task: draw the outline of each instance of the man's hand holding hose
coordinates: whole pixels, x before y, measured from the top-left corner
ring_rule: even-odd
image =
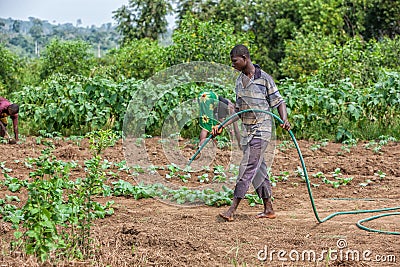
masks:
[[[291,128],[290,122],[286,119],[283,124],[280,124],[280,126],[284,129],[289,131]]]
[[[211,134],[215,137],[221,134],[224,128],[233,123],[237,121],[239,118],[238,116],[234,116],[228,121],[224,124],[219,124],[212,127],[212,131]]]
[[[223,132],[224,127],[220,124],[213,126],[212,129],[212,133],[213,137],[215,137],[219,135]]]
[[[288,121],[286,108],[286,104],[287,103],[283,102],[277,107],[279,115],[283,122],[284,123],[280,124],[281,127],[286,130],[289,131],[291,128],[290,122]]]

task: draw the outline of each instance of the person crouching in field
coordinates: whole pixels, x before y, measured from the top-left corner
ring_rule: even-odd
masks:
[[[212,132],[212,127],[221,122],[234,113],[234,104],[229,100],[216,94],[215,92],[211,91],[206,91],[200,93],[197,98],[199,106],[199,123],[201,130],[199,138],[199,147],[203,144],[206,139],[208,134]],[[234,123],[233,128],[230,132],[231,138],[233,140],[234,136],[239,144],[240,142],[240,136],[239,129],[237,123]]]
[[[6,129],[8,122],[7,118],[9,117],[12,119],[14,135],[15,136],[15,140],[10,140],[9,143],[14,144],[19,141],[18,134],[18,117],[19,107],[17,104],[13,104],[8,100],[2,97],[0,97],[0,136],[4,138],[8,134]]]
[[[226,124],[226,126],[240,118],[245,131],[247,134],[242,138],[241,143],[243,150],[243,157],[239,167],[239,175],[235,185],[233,201],[228,210],[219,215],[227,221],[233,221],[235,212],[240,202],[244,197],[251,183],[252,183],[258,195],[263,201],[264,208],[263,212],[258,214],[255,218],[265,218],[274,219],[276,216],[272,206],[272,192],[271,183],[268,176],[266,163],[264,159],[264,153],[272,136],[272,119],[270,115],[258,112],[247,112],[235,117]],[[236,99],[235,112],[250,109],[255,109],[268,111],[272,108],[277,108],[279,115],[283,122],[280,126],[284,129],[290,130],[291,126],[287,118],[287,113],[285,101],[280,94],[271,76],[262,70],[259,66],[252,63],[249,51],[247,47],[243,45],[237,45],[232,49],[230,54],[232,65],[235,69],[241,72],[236,81]],[[211,131],[214,136],[221,134],[222,131],[217,124]]]

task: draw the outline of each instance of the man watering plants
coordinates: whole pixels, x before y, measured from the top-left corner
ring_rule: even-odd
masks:
[[[199,122],[200,127],[201,127],[199,147],[203,144],[206,139],[208,134],[212,131],[212,127],[221,122],[227,117],[234,113],[234,104],[226,98],[219,96],[213,91],[207,91],[205,92],[201,92],[198,97],[198,102],[200,111]],[[230,132],[231,138],[235,137],[239,144],[240,142],[240,136],[239,129],[237,123],[233,123],[233,128]]]
[[[243,157],[239,167],[239,175],[235,185],[233,201],[228,210],[219,215],[226,221],[233,221],[235,213],[241,200],[243,199],[251,183],[252,183],[258,195],[263,201],[264,210],[255,217],[272,219],[276,218],[271,199],[272,195],[271,183],[267,173],[267,166],[264,159],[264,153],[272,136],[272,117],[266,113],[258,112],[246,112],[234,117],[221,128],[218,124],[211,129],[214,136],[221,134],[224,127],[240,118],[246,134],[242,139],[241,143],[243,150]],[[283,122],[280,126],[284,129],[290,130],[291,126],[287,118],[287,113],[285,101],[279,92],[271,76],[265,72],[257,65],[252,63],[249,51],[247,47],[243,45],[237,45],[232,49],[230,54],[232,65],[235,69],[241,72],[236,81],[236,97],[235,112],[251,109],[263,110],[268,111],[273,108],[277,108],[279,115]]]
[[[8,123],[7,117],[8,118],[9,116],[12,120],[15,139],[16,140],[10,140],[9,142],[10,144],[14,144],[19,141],[18,134],[18,117],[19,107],[17,104],[13,104],[8,100],[2,97],[0,97],[0,136],[4,138],[8,133],[6,128]]]

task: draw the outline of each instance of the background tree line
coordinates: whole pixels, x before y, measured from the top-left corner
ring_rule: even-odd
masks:
[[[98,44],[102,55],[108,50],[117,46],[119,41],[120,35],[116,32],[115,27],[112,23],[103,24],[99,28],[94,25],[87,27],[82,27],[80,18],[76,21],[75,25],[71,23],[67,23],[55,25],[45,20],[41,20],[30,16],[28,21],[0,18],[0,42],[2,43],[9,49],[18,55],[24,57],[39,57],[41,52],[52,39],[57,38],[63,40],[74,40],[78,39],[92,44],[94,52],[98,53]]]
[[[236,43],[243,43],[249,46],[253,60],[274,76],[284,94],[305,102],[289,104],[289,109],[298,120],[298,129],[304,129],[302,137],[310,137],[315,129],[307,120],[323,121],[324,116],[335,114],[326,127],[324,134],[336,135],[342,133],[341,137],[354,135],[355,129],[351,129],[356,121],[359,129],[371,127],[370,136],[392,132],[399,134],[398,114],[400,99],[399,85],[400,53],[400,3],[388,0],[259,0],[245,1],[229,0],[171,1],[130,0],[128,4],[112,12],[117,25],[112,36],[120,35],[118,47],[108,49],[106,54],[99,59],[93,51],[93,44],[84,38],[51,38],[38,58],[28,59],[10,50],[7,43],[0,45],[0,93],[9,97],[26,96],[38,88],[50,90],[55,83],[66,91],[91,84],[101,78],[104,87],[120,88],[119,83],[137,84],[161,70],[180,63],[194,61],[209,61],[230,65],[229,52]],[[176,14],[176,24],[169,41],[165,41],[168,34],[167,15]],[[27,102],[32,117],[34,105],[44,105],[42,100],[33,98]],[[324,103],[321,94],[326,94],[327,90],[332,93],[325,101],[331,104],[324,109],[317,109],[317,105]],[[371,112],[393,116],[385,119],[385,127],[378,116],[373,116]],[[233,91],[229,89],[222,92],[233,98]],[[69,126],[60,123],[54,130]],[[346,94],[354,94],[359,98],[351,98]],[[112,118],[107,125],[114,121],[122,118]],[[339,98],[346,99],[341,106]],[[373,92],[377,87],[380,93]],[[69,97],[67,92],[62,98]],[[391,111],[385,114],[385,108]],[[17,97],[21,102],[26,100]]]

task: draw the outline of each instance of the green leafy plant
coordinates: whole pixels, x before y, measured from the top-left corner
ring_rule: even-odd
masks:
[[[322,146],[323,147],[327,146],[328,142],[328,139],[325,139],[321,140],[321,141],[310,146],[310,149],[313,151],[319,150]]]
[[[323,172],[318,172],[315,174],[313,174],[313,177],[321,179],[321,181],[325,184],[332,185],[333,188],[338,188],[342,185],[346,185],[352,181],[354,179],[351,177],[342,177],[342,174],[340,168],[336,168],[332,173],[331,171],[332,177],[336,180],[330,180],[327,178]],[[314,187],[318,187],[320,185],[318,184],[313,184]]]
[[[214,166],[214,169],[213,174],[214,172],[213,182],[221,182],[221,183],[226,181],[227,179],[227,174],[226,176],[224,166],[220,165],[216,165],[218,166]]]
[[[14,234],[16,240],[11,244],[14,249],[22,247],[27,254],[33,254],[43,262],[48,258],[50,253],[54,253],[60,257],[75,258],[83,258],[89,256],[91,249],[90,231],[93,219],[102,218],[113,213],[111,206],[113,202],[107,202],[105,206],[93,200],[93,196],[101,193],[108,188],[104,186],[105,175],[104,170],[113,164],[101,159],[101,153],[107,147],[113,145],[115,141],[113,133],[107,131],[92,133],[88,136],[93,157],[85,162],[86,178],[78,178],[74,183],[69,176],[72,170],[78,166],[75,162],[64,162],[56,159],[52,152],[55,145],[49,141],[38,159],[27,159],[26,166],[32,169],[30,173],[31,182],[17,180],[6,174],[6,184],[11,191],[17,191],[22,186],[26,186],[28,193],[28,199],[21,209],[5,206],[1,208],[5,220],[11,221],[17,230]]]
[[[284,140],[280,142],[277,146],[280,151],[284,152],[289,149],[294,147],[294,145],[292,141],[288,140]]]
[[[21,210],[23,220],[22,227],[27,230],[23,232],[18,231],[13,234],[18,240],[12,244],[14,248],[23,246],[26,253],[35,255],[43,261],[46,260],[50,252],[59,249],[67,249],[66,239],[58,233],[57,225],[64,224],[69,216],[65,213],[68,205],[63,202],[63,188],[70,188],[69,177],[71,166],[70,164],[55,160],[54,156],[51,155],[51,148],[46,148],[38,159],[34,163],[38,168],[29,174],[35,180],[27,185],[28,195],[28,200]],[[19,229],[19,221],[14,221],[14,227]]]
[[[245,197],[247,199],[250,206],[254,206],[258,204],[263,204],[263,200],[260,198],[259,198],[257,194],[246,194]]]
[[[288,181],[290,175],[289,171],[282,171],[281,170],[280,175],[276,176],[271,173],[269,173],[269,174],[271,185],[275,187],[278,181],[279,182],[283,182]]]
[[[230,140],[227,136],[220,135],[216,137],[218,149],[219,148],[221,149],[229,147],[231,145],[231,141]]]
[[[6,173],[3,173],[5,180],[2,182],[4,186],[7,186],[8,190],[10,190],[12,192],[17,192],[22,187],[26,187],[28,183],[27,180],[22,180],[15,178],[12,177]]]
[[[180,170],[181,172],[181,168],[174,163],[170,163],[172,164],[166,165],[168,171],[169,169],[169,173],[166,174],[166,178],[169,179],[175,177]]]
[[[1,168],[3,173],[8,173],[12,171],[12,169],[8,168],[4,165],[7,163],[4,161],[5,162],[0,162],[0,170]]]
[[[209,180],[208,173],[203,173],[203,174],[198,176],[198,179],[200,183],[205,183],[209,182]]]
[[[343,140],[343,145],[341,146],[341,150],[347,152],[345,153],[349,153],[351,152],[351,148],[356,146],[357,145],[357,141],[354,139],[348,139],[344,141]]]
[[[305,176],[304,172],[302,168],[298,166],[295,172],[296,175],[300,177],[304,182],[305,180]]]

